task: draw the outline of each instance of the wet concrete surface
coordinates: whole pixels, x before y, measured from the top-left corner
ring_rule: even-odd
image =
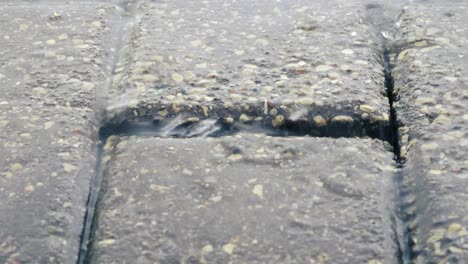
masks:
[[[388,124],[388,104],[385,91],[379,39],[369,22],[366,5],[347,1],[338,1],[332,5],[324,1],[304,1],[300,0],[279,2],[265,0],[237,2],[205,1],[142,1],[137,11],[139,21],[127,38],[127,44],[123,47],[120,60],[116,70],[115,85],[111,91],[108,113],[110,123],[119,123],[123,120],[139,119],[151,117],[166,118],[182,113],[191,117],[263,123],[271,127],[280,127],[286,123],[295,121],[307,124],[310,130],[330,126],[351,127],[355,130],[374,132]]]
[[[413,238],[415,259],[415,263],[462,263],[468,259],[468,240],[467,196],[468,165],[466,158],[468,147],[467,127],[466,122],[468,118],[466,108],[468,96],[467,90],[468,72],[467,66],[468,32],[468,5],[459,1],[431,1],[415,3],[406,7],[400,19],[401,25],[397,32],[392,61],[394,65],[395,91],[399,97],[396,105],[399,121],[405,126],[400,128],[402,148],[402,156],[407,159],[406,166],[403,171],[406,191],[410,193],[406,199],[406,204],[411,221],[410,228],[414,234]]]
[[[265,1],[161,1],[137,0],[67,1],[46,0],[16,1],[0,0],[0,229],[0,263],[77,263],[142,263],[240,263],[467,263],[468,255],[466,131],[466,32],[468,5],[462,1]],[[104,154],[97,151],[99,132],[107,143]],[[99,161],[104,165],[105,173],[99,174]],[[393,143],[394,162],[391,149],[385,141]]]
[[[394,191],[392,179],[395,169],[391,164],[393,156],[379,140],[356,139],[283,138],[241,133],[236,135],[218,138],[168,139],[148,137],[123,137],[111,136],[107,141],[104,155],[105,169],[94,243],[90,263],[115,263],[123,259],[137,263],[321,263],[391,263],[395,261],[396,247],[389,226]]]
[[[0,116],[0,263],[72,263],[76,261],[90,183],[95,168],[97,133],[99,126],[96,101],[96,90],[103,86],[108,75],[108,44],[113,22],[120,11],[111,5],[96,4],[76,5],[58,4],[53,6],[43,5],[30,5],[0,6]]]

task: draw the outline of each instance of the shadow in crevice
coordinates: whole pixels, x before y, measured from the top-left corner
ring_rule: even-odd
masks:
[[[108,123],[101,127],[100,134],[104,137],[112,135],[133,136],[171,137],[176,138],[207,137],[220,137],[229,135],[233,135],[240,132],[257,133],[280,137],[297,136],[321,137],[336,138],[344,137],[351,138],[355,137],[360,138],[369,137],[392,143],[392,134],[387,126],[382,126],[376,125],[371,128],[367,127],[363,128],[353,123],[331,123],[324,126],[318,126],[308,121],[295,121],[287,120],[277,127],[269,126],[261,122],[229,122],[223,119],[208,118],[210,119],[185,118],[182,114],[173,118],[148,120],[130,121],[125,121],[119,124]]]

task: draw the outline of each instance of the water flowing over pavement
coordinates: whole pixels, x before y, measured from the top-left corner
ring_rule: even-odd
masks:
[[[0,263],[464,263],[468,262],[468,179],[466,115],[467,98],[468,4],[463,1],[409,1],[203,0],[103,0],[99,1],[1,0],[0,5],[0,225]]]

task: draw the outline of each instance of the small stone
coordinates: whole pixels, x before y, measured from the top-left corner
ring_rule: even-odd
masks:
[[[178,83],[182,82],[184,79],[185,78],[181,75],[177,73],[173,73],[171,76],[172,80],[173,80]]]
[[[245,114],[241,114],[239,118],[239,121],[243,122],[247,122],[251,120],[251,119],[253,119]]]
[[[301,98],[298,100],[299,104],[308,106],[312,105],[313,101],[312,98],[305,97],[307,98]]]
[[[228,117],[225,119],[227,124],[232,124],[234,122],[234,118],[230,117]]]
[[[318,72],[323,72],[333,69],[333,67],[328,65],[320,65],[318,66],[314,69]]]
[[[52,127],[55,123],[56,122],[50,121],[46,122],[44,124],[44,129],[46,129],[46,130]]]
[[[152,57],[151,60],[158,62],[162,62],[164,61],[164,57],[160,55],[156,55]]]
[[[246,52],[243,50],[235,50],[234,53],[239,56],[244,54]]]
[[[82,89],[86,91],[90,91],[96,86],[92,83],[88,82],[84,82],[82,86]]]
[[[433,27],[429,28],[428,28],[426,33],[430,36],[431,35],[433,35],[440,31],[440,29]]]
[[[201,64],[196,64],[195,67],[197,69],[204,69],[208,66],[207,65],[206,63],[199,63]]]
[[[428,45],[427,44],[427,42],[425,41],[419,41],[414,44],[416,47],[420,47]]]
[[[321,263],[326,263],[329,259],[328,255],[325,253],[320,253],[317,258],[320,264]]]
[[[450,224],[450,226],[449,226],[447,231],[449,232],[447,233],[457,233],[463,229],[463,226],[457,223],[452,223],[454,224]]]
[[[102,27],[102,23],[99,21],[94,21],[91,23],[94,27],[98,28]]]
[[[47,90],[41,87],[36,87],[32,89],[32,91],[35,95],[40,96],[46,95],[47,94]]]
[[[362,65],[366,65],[369,63],[367,61],[361,60],[357,60],[353,62],[356,64]]]
[[[203,43],[202,42],[201,40],[193,40],[195,41],[191,41],[190,44],[195,47],[199,46]]]
[[[319,115],[313,118],[314,123],[316,127],[323,127],[327,126],[327,122],[326,119]]]
[[[272,121],[272,123],[273,127],[277,127],[282,125],[284,122],[284,116],[282,115],[277,115]]]
[[[213,196],[215,197],[211,197],[209,200],[214,202],[218,202],[222,200],[222,196]],[[216,180],[210,182],[215,183],[216,183]]]
[[[370,113],[375,111],[375,108],[369,105],[360,105],[359,108],[360,110],[365,112]]]
[[[56,42],[54,39],[50,39],[45,42],[49,45],[53,45],[57,43]]]
[[[201,256],[199,260],[199,263],[202,264],[208,264],[204,256]]]
[[[64,33],[64,34],[59,35],[58,38],[60,40],[64,40],[68,38],[68,35]]]
[[[186,121],[193,122],[197,122],[201,120],[197,117],[191,117],[186,119],[188,120]]]
[[[231,94],[230,96],[233,101],[240,101],[242,100],[242,96],[239,94]]]
[[[242,155],[240,154],[233,154],[229,156],[228,159],[228,160],[233,161],[237,161],[242,159]]]
[[[417,99],[416,98],[415,104],[418,105],[433,105],[437,104],[437,102],[435,98],[431,97],[421,97]]]
[[[230,243],[223,245],[223,247],[222,247],[224,252],[230,255],[232,255],[233,251],[235,247],[235,245]]]
[[[31,184],[27,184],[24,189],[24,192],[29,193],[33,192],[35,189],[35,187]]]
[[[192,171],[191,171],[187,169],[183,169],[182,173],[185,175],[190,176],[194,175],[193,174]]]
[[[0,120],[0,128],[5,127],[9,122],[10,121],[4,120]]]
[[[107,239],[105,240],[100,241],[96,244],[99,246],[106,247],[110,245],[115,244],[116,240],[114,239]]]
[[[169,112],[167,111],[169,110],[165,109],[158,112],[159,117],[160,116],[163,117],[167,116]]]
[[[205,245],[202,249],[202,253],[205,254],[211,253],[213,250],[213,246],[211,245]]]
[[[333,117],[331,121],[335,123],[352,123],[354,121],[352,117],[343,115],[341,115]]]
[[[447,76],[443,78],[447,80],[450,82],[454,82],[458,80],[458,78],[456,77],[451,76]]]
[[[253,193],[259,197],[259,198],[263,198],[263,186],[259,184],[258,184],[254,186]]]
[[[261,44],[259,45],[265,46],[269,44],[269,41],[265,39],[258,39],[254,42],[257,44]]]
[[[50,14],[49,17],[50,20],[57,20],[61,18],[61,16],[58,12],[54,12]]]
[[[164,186],[160,185],[152,184],[148,187],[153,190],[161,193],[166,193],[171,191],[171,187]]]
[[[53,51],[46,51],[45,50],[44,55],[46,58],[51,58],[56,57],[56,53]]]
[[[333,80],[338,80],[342,77],[337,73],[335,72],[331,72],[327,74],[328,77]]]
[[[23,169],[23,165],[19,163],[15,163],[10,166],[10,170],[14,171],[18,171],[22,169]]]
[[[425,151],[430,150],[434,150],[438,148],[438,144],[433,142],[434,143],[428,143],[421,146],[421,150]]]
[[[64,170],[68,173],[70,173],[78,169],[77,168],[77,167],[71,164],[67,163],[63,164],[63,166]]]
[[[444,115],[441,115],[439,116],[435,119],[434,119],[433,123],[437,124],[450,125],[452,122],[452,120],[448,117]]]
[[[208,116],[209,108],[208,107],[203,105],[204,106],[201,106],[202,109],[205,116]]]
[[[354,54],[354,51],[350,49],[345,49],[340,52],[347,55],[351,55]]]
[[[317,29],[319,26],[318,22],[312,19],[307,19],[305,18],[299,21],[298,22],[296,26],[298,27],[296,28],[306,31],[311,31]]]

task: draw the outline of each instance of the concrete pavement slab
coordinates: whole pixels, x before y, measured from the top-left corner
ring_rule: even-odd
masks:
[[[91,178],[94,173],[98,124],[98,91],[104,87],[110,70],[107,66],[112,59],[110,50],[113,36],[111,25],[118,19],[120,10],[114,6],[96,3],[76,4],[23,4],[19,2],[14,5],[0,5],[0,103],[0,263],[76,263]]]
[[[394,89],[398,97],[395,106],[399,120],[404,126],[400,128],[401,146],[401,156],[407,160],[404,170],[405,187],[409,193],[406,201],[411,221],[410,225],[413,235],[415,263],[464,263],[468,261],[468,193],[468,164],[466,160],[468,149],[467,120],[468,90],[466,89],[468,81],[468,5],[462,1],[417,1],[405,7],[399,22],[400,26],[391,58],[393,65]]]
[[[96,263],[230,263],[395,263],[396,251],[390,219],[394,190],[391,182],[395,171],[391,154],[379,140],[363,139],[286,138],[272,137],[256,134],[242,134],[218,138],[200,138],[182,139],[127,136],[111,136],[107,141],[104,153],[105,170],[101,197],[97,209],[96,231],[89,262]]]
[[[278,2],[266,0],[229,2],[221,1],[143,1],[136,12],[139,22],[135,24],[133,33],[127,36],[115,77],[115,84],[110,93],[110,104],[108,110],[110,122],[119,123],[124,120],[143,119],[150,117],[172,117],[183,112],[190,117],[207,118],[245,122],[258,122],[271,127],[280,127],[292,122],[300,122],[307,125],[309,130],[330,126],[351,127],[362,134],[376,134],[379,129],[387,127],[389,109],[385,91],[379,39],[368,19],[366,1],[307,1],[299,0]]]

